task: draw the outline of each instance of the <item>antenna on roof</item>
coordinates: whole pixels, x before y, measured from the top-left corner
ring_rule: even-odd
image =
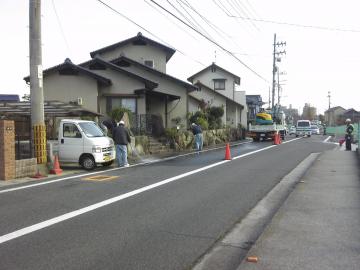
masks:
[[[216,54],[216,49],[214,52],[214,63],[216,63],[216,59],[217,55]]]

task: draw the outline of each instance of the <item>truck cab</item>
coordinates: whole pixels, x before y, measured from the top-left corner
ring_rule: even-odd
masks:
[[[63,119],[60,123],[58,131],[58,135],[57,150],[60,163],[61,162],[78,162],[85,170],[91,170],[95,168],[97,164],[101,164],[104,166],[110,166],[115,159],[115,148],[113,140],[105,135],[105,134],[95,122],[75,119]]]
[[[299,120],[297,121],[296,130],[296,137],[303,136],[311,137],[312,132],[311,127],[311,122],[308,120]]]

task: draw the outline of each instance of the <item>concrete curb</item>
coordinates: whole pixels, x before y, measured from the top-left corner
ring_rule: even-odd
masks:
[[[321,153],[312,153],[305,159],[293,170],[287,175],[260,201],[257,204],[241,222],[236,225],[220,242],[216,243],[208,253],[204,255],[192,269],[195,270],[225,270],[236,269],[244,258],[251,247],[261,234],[266,226],[289,195],[295,186],[300,180],[318,157]]]

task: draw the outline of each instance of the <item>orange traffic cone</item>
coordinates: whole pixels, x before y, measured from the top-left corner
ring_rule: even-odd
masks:
[[[58,157],[56,154],[55,157],[54,166],[52,170],[50,170],[51,175],[52,174],[54,174],[58,175],[62,173],[62,169],[60,168],[59,159],[58,161]]]
[[[274,138],[274,143],[272,144],[277,145],[279,144],[279,137],[277,132],[275,135],[274,133],[273,140]]]
[[[227,143],[226,146],[225,156],[225,160],[231,160],[231,156],[229,143]]]
[[[44,178],[44,176],[40,173],[39,169],[37,169],[37,173],[33,176],[30,178],[36,178],[37,179]]]

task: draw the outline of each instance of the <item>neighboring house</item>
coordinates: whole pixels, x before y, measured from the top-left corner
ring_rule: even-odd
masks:
[[[78,101],[86,108],[105,115],[112,110],[118,107],[126,107],[132,111],[140,122],[154,115],[162,119],[164,127],[171,127],[176,125],[172,119],[180,117],[182,126],[187,127],[188,99],[188,93],[197,89],[193,85],[166,74],[166,64],[175,52],[175,50],[148,38],[140,33],[136,36],[89,53],[92,59],[84,63],[77,65],[68,60],[61,64],[44,71],[44,95],[46,100],[59,100],[67,102]],[[28,76],[25,80],[29,80]]]
[[[347,119],[351,119],[352,123],[356,123],[360,122],[360,112],[355,110],[356,109],[351,108],[351,109],[346,110],[341,117],[340,120],[342,124],[346,122],[344,121]]]
[[[337,106],[332,108],[331,108],[326,111],[325,112],[325,121],[328,126],[336,126],[334,125],[340,124],[339,121],[339,120],[343,114],[346,110],[342,107],[341,106]]]
[[[262,99],[261,95],[246,95],[246,101],[248,113],[247,116],[248,123],[255,121],[256,117],[256,114],[260,112],[260,110],[265,103],[265,102],[262,101]]]
[[[6,94],[0,94],[0,101],[3,102],[18,102],[20,101],[19,96],[20,95]]]
[[[247,123],[247,116],[245,91],[236,91],[236,86],[240,86],[240,77],[224,69],[214,63],[188,78],[188,81],[199,87],[200,91],[195,91],[190,93],[191,98],[189,104],[189,111],[192,112],[196,111],[201,101],[204,101],[212,106],[223,106],[224,110],[223,123],[232,127],[238,127],[239,123],[246,127]]]

